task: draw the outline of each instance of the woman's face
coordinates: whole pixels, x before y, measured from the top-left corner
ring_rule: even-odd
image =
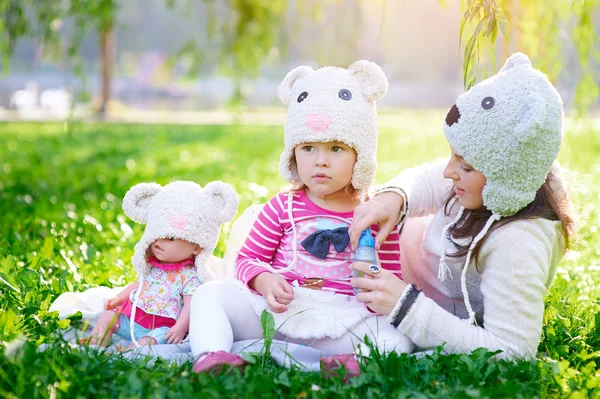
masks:
[[[452,179],[454,186],[454,191],[459,199],[459,203],[467,209],[474,210],[483,207],[482,191],[486,183],[486,178],[482,173],[476,170],[451,148],[452,154],[443,173],[444,178]]]

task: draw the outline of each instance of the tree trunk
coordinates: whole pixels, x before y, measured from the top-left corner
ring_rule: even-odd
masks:
[[[113,28],[111,26],[100,33],[101,63],[101,101],[98,110],[98,114],[105,115],[107,111],[107,106],[111,96],[111,88],[112,68],[114,51],[115,39]]]

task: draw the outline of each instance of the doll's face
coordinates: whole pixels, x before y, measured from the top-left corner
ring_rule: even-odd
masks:
[[[151,244],[150,249],[152,253],[160,262],[167,263],[175,263],[183,261],[199,254],[201,249],[198,245],[182,239],[174,238],[166,238],[157,240]]]

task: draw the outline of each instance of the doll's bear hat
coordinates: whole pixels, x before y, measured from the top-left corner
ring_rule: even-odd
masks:
[[[195,258],[198,276],[201,282],[208,280],[210,276],[205,266],[206,261],[215,249],[220,229],[222,223],[231,220],[237,212],[238,200],[236,193],[231,186],[220,181],[209,182],[203,189],[199,184],[188,181],[175,181],[164,186],[154,183],[141,183],[134,186],[126,193],[123,202],[123,209],[127,216],[138,223],[146,224],[146,228],[140,241],[136,244],[132,260],[135,270],[141,275],[148,274],[150,267],[147,262],[148,249],[153,242],[159,239],[170,238],[178,238],[200,245],[201,251]]]
[[[376,158],[378,129],[375,102],[387,92],[388,84],[387,78],[379,66],[371,61],[359,60],[350,65],[348,69],[333,67],[325,67],[315,70],[307,66],[300,66],[289,72],[278,88],[278,94],[282,102],[289,107],[284,129],[284,148],[280,160],[280,172],[283,178],[294,186],[302,185],[294,160],[294,148],[299,144],[310,142],[324,142],[339,141],[354,149],[357,155],[351,182],[353,187],[364,195],[374,180],[377,164]]]

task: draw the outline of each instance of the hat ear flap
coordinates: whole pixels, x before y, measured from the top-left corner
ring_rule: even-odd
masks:
[[[231,220],[237,212],[239,201],[235,190],[228,184],[219,181],[215,181],[207,184],[204,189],[205,193],[210,196],[212,203],[212,209],[215,210],[217,219],[221,223]]]
[[[372,62],[364,60],[360,60],[351,64],[348,69],[349,73],[353,76],[357,78],[360,84],[362,92],[368,102],[372,103],[378,100],[386,94],[388,87],[388,81],[382,69],[376,64]]]
[[[159,193],[162,189],[162,186],[156,183],[141,183],[132,187],[125,195],[122,206],[125,214],[137,223],[146,224],[148,217],[148,209],[155,195]]]
[[[280,99],[284,104],[289,106],[291,102],[292,98],[293,87],[297,80],[304,76],[308,75],[313,73],[313,69],[308,66],[299,66],[290,71],[286,76],[279,86],[277,92]]]
[[[530,93],[527,97],[527,108],[520,121],[513,131],[514,137],[520,142],[525,142],[535,135],[535,131],[543,125],[546,115],[546,102],[541,96],[535,93]]]

